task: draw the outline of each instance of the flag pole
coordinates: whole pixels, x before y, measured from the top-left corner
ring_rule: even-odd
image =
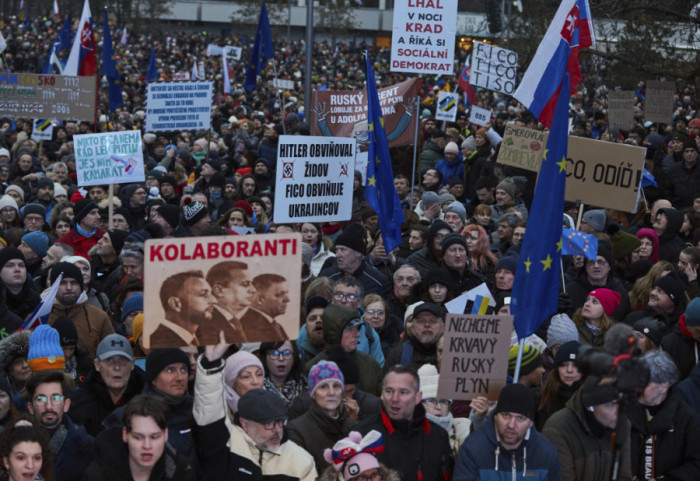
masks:
[[[560,263],[561,273],[562,285],[563,293],[567,294],[566,293],[566,286],[564,274],[563,261],[562,257],[560,255]]]
[[[524,351],[524,345],[525,339],[523,338],[519,340],[519,347],[517,356],[515,369],[513,379],[513,384],[517,384],[518,382],[521,367],[523,351]]]
[[[417,157],[418,143],[418,138],[420,118],[420,87],[417,91],[416,114],[416,122],[414,136],[414,146],[412,168],[411,188],[410,199],[410,209],[413,210],[414,206],[414,193],[416,170]],[[422,78],[419,74],[419,85],[420,85]]]

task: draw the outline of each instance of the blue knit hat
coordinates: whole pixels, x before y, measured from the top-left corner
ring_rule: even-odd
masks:
[[[46,256],[49,245],[49,240],[48,236],[44,233],[40,231],[34,231],[36,232],[31,232],[24,235],[21,240],[38,256],[42,258]]]
[[[125,318],[131,313],[135,311],[143,311],[143,296],[139,293],[135,293],[128,298],[124,303],[122,309],[121,318],[121,322],[124,322]]]
[[[338,366],[335,362],[322,360],[313,366],[310,371],[308,377],[308,392],[313,397],[314,392],[321,384],[335,380],[339,381],[343,386],[345,383],[343,375]]]
[[[32,333],[29,340],[29,349],[27,359],[28,364],[32,372],[47,370],[59,370],[63,371],[65,364],[64,354],[60,342],[60,337],[57,330],[47,325],[39,325]]]

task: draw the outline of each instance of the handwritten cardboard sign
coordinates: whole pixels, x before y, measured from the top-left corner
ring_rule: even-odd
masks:
[[[74,146],[76,158],[76,168],[77,182],[80,187],[84,186],[141,182],[145,181],[142,141],[140,131],[128,131],[79,135],[74,136]]]
[[[514,94],[517,83],[517,66],[518,56],[516,52],[481,42],[474,42],[472,50],[471,65],[470,84],[476,87],[480,87],[510,95]]]
[[[438,390],[438,398],[470,400],[478,396],[485,396],[491,400],[497,400],[501,390],[506,384],[510,344],[513,322],[511,316],[471,315],[447,314]]]
[[[538,173],[547,142],[548,137],[548,133],[543,131],[523,127],[519,127],[513,124],[507,124],[504,133],[503,139],[500,145],[499,154],[496,162],[537,172]]]
[[[635,92],[630,90],[624,91],[623,90],[617,91],[613,90],[608,93],[608,107],[607,111],[608,119],[608,123],[611,127],[615,127],[627,130],[633,126],[634,122],[634,118]]]
[[[650,81],[646,81],[645,100],[645,120],[653,122],[671,123],[672,119],[675,91],[675,85],[673,82],[659,81]]]

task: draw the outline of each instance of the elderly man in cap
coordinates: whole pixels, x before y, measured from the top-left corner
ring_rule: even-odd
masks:
[[[206,347],[205,354],[198,359],[195,383],[194,418],[199,427],[200,460],[204,475],[215,479],[231,479],[246,475],[251,479],[258,479],[278,477],[293,481],[315,481],[317,474],[312,456],[285,436],[285,426],[287,419],[287,410],[284,400],[274,393],[261,389],[250,390],[239,399],[237,412],[232,423],[227,414],[224,396],[223,355],[229,347],[221,332],[219,345]]]
[[[455,294],[459,295],[474,288],[487,281],[486,277],[472,269],[465,237],[458,233],[453,232],[446,235],[442,242],[442,249],[443,263],[450,275],[451,283],[449,287]]]
[[[74,211],[75,215],[73,228],[57,240],[58,242],[70,245],[74,250],[76,255],[88,258],[90,249],[95,246],[104,234],[104,231],[98,228],[100,221],[99,209],[96,203],[89,199],[82,199],[75,203]]]
[[[410,335],[407,331],[408,336],[406,341],[395,346],[388,354],[384,367],[385,372],[396,364],[409,365],[417,370],[424,364],[438,365],[437,358],[437,342],[443,334],[445,329],[443,313],[440,307],[431,303],[420,303],[413,311],[413,325]]]
[[[441,209],[439,196],[434,192],[428,191],[424,192],[420,202],[416,206],[414,210],[419,216],[421,220],[425,220],[431,222],[436,219],[442,219],[443,213]]]
[[[453,477],[453,481],[464,481],[508,479],[553,481],[562,479],[557,450],[534,426],[536,409],[534,392],[521,384],[510,384],[501,391],[494,413],[487,420],[483,426],[467,438],[460,449]]]
[[[580,226],[581,231],[588,234],[604,233],[607,221],[607,217],[604,209],[594,209],[586,211],[583,215]]]

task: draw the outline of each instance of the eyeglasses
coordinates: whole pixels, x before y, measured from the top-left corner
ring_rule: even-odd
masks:
[[[449,407],[452,405],[453,401],[449,399],[448,399],[427,398],[422,401],[432,407],[436,407],[438,405],[441,407]]]
[[[267,355],[270,359],[275,360],[279,359],[280,356],[285,360],[291,359],[293,356],[293,351],[288,349],[281,351],[277,350],[269,351]]]
[[[37,395],[33,400],[35,403],[43,405],[50,401],[52,403],[58,403],[62,402],[65,398],[65,396],[56,394],[49,396],[41,395]]]
[[[354,294],[345,294],[341,292],[335,292],[333,295],[334,299],[340,301],[345,300],[349,301],[353,301],[358,298],[358,296]]]
[[[282,419],[284,420],[279,420],[266,423],[257,423],[264,427],[265,430],[271,431],[276,428],[283,428],[287,423],[287,419]]]
[[[384,314],[385,311],[381,309],[375,309],[377,310],[372,309],[374,310],[368,310],[366,311],[366,315],[372,316],[376,315],[380,316]]]
[[[378,470],[373,472],[366,475],[359,475],[355,477],[351,478],[353,481],[379,481],[383,480],[383,474],[379,471]]]

